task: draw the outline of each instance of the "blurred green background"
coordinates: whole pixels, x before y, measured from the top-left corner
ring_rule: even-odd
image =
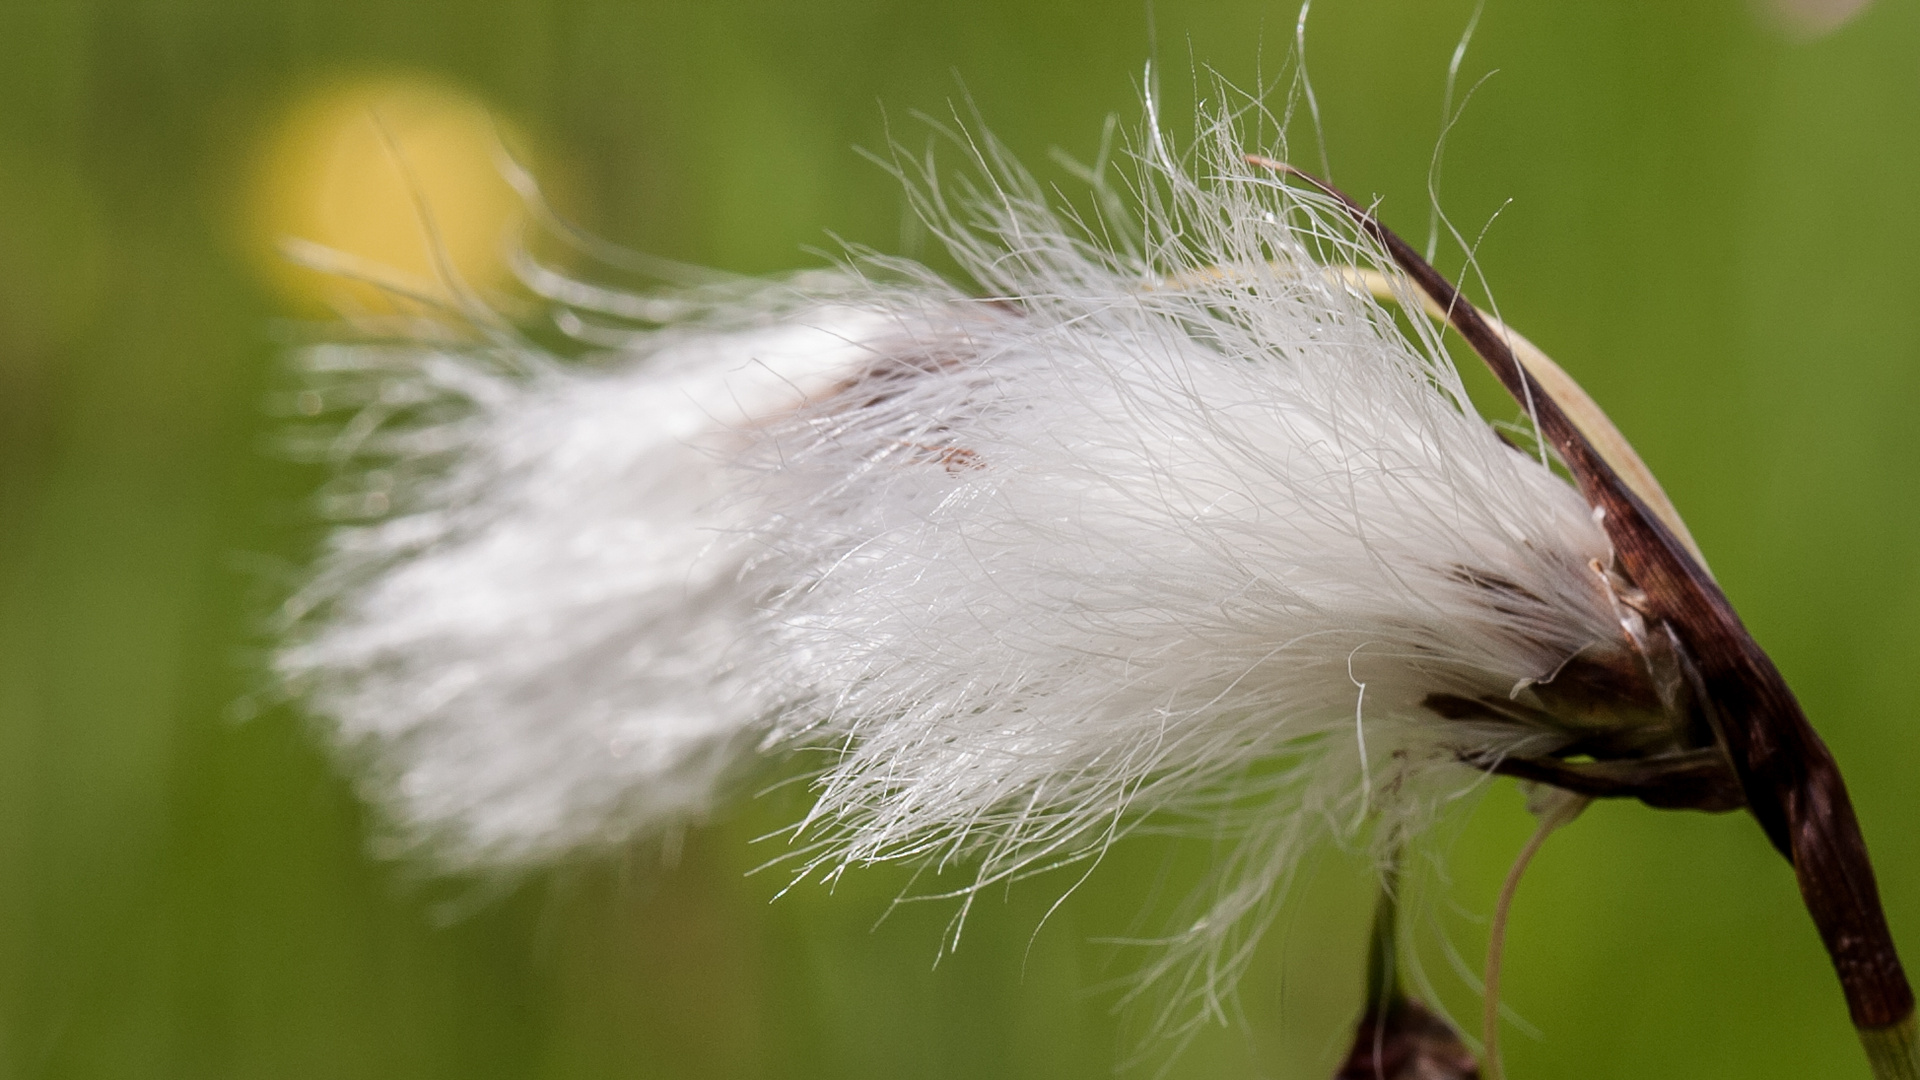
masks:
[[[767,903],[779,881],[743,873],[772,853],[748,842],[782,815],[775,797],[690,836],[677,861],[650,850],[515,882],[437,882],[368,855],[369,821],[296,714],[254,709],[265,618],[320,533],[308,497],[322,477],[275,450],[291,309],[245,239],[256,160],[302,94],[341,77],[414,76],[470,94],[537,147],[563,202],[596,232],[644,251],[746,272],[817,265],[831,234],[892,251],[902,245],[902,199],[879,169],[857,156],[967,91],[996,132],[1026,159],[1093,154],[1107,114],[1134,121],[1143,62],[1158,54],[1170,116],[1190,113],[1196,64],[1245,84],[1280,68],[1292,39],[1292,3],[1022,0],[641,0],[17,0],[0,6],[0,1077],[1106,1077],[1141,1050],[1142,1014],[1112,1011],[1135,955],[1100,939],[1129,932],[1156,879],[1188,873],[1205,851],[1135,842],[1035,934],[1058,882],[1039,882],[978,906],[957,954],[933,964],[949,908],[914,904],[879,922],[903,878],[878,872]],[[1789,677],[1847,770],[1898,938],[1920,959],[1920,445],[1920,3],[1883,0],[1823,35],[1845,7],[1802,0],[1800,23],[1741,0],[1488,1],[1462,85],[1491,70],[1449,141],[1440,197],[1470,233],[1499,211],[1479,252],[1504,314],[1587,383],[1659,472],[1749,623]],[[1508,1034],[1514,1077],[1865,1077],[1834,981],[1785,868],[1750,821],[1602,805],[1549,846],[1522,889],[1509,950],[1508,1002],[1539,1034]],[[1448,60],[1472,0],[1318,0],[1307,41],[1335,179],[1419,236]],[[1243,985],[1241,1016],[1208,1030],[1167,1069],[1173,1077],[1324,1077],[1342,1049],[1357,997],[1367,890],[1353,858],[1321,859]],[[1434,917],[1462,953],[1478,957],[1494,890],[1531,823],[1503,783],[1452,841],[1451,881]],[[1470,988],[1436,957],[1435,980],[1456,1012],[1476,1015]],[[1150,1046],[1138,1076],[1167,1065]]]

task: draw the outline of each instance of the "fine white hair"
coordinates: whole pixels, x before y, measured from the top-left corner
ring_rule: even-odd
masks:
[[[396,503],[385,516],[338,529],[296,606],[277,668],[358,759],[369,790],[410,845],[450,866],[525,865],[697,820],[756,752],[825,751],[812,810],[794,829],[796,871],[831,876],[861,864],[900,859],[964,874],[959,893],[1089,857],[1143,822],[1235,838],[1153,972],[1209,1005],[1240,969],[1301,853],[1320,837],[1405,836],[1501,756],[1547,754],[1576,740],[1555,726],[1446,717],[1432,699],[1526,702],[1574,658],[1620,651],[1621,617],[1601,574],[1610,546],[1579,495],[1536,457],[1505,444],[1475,411],[1432,328],[1396,318],[1339,270],[1384,261],[1332,203],[1246,162],[1231,118],[1210,126],[1187,161],[1149,130],[1131,195],[1139,220],[1065,213],[989,139],[962,138],[982,181],[951,201],[924,163],[904,162],[920,212],[965,272],[965,288],[902,260],[861,257],[844,269],[705,297],[697,315],[623,333],[592,362],[560,362],[517,340],[329,346],[312,353],[332,405],[358,410],[342,458],[370,459]],[[658,311],[646,302],[543,279],[549,297],[615,314]]]

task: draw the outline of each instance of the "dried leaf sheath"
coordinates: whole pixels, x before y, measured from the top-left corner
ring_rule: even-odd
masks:
[[[1704,568],[1705,559],[1678,512],[1648,466],[1596,402],[1558,364],[1523,335],[1484,311],[1479,315],[1494,335],[1505,341],[1522,367],[1540,384],[1546,395],[1566,412],[1571,423],[1593,447],[1596,454],[1616,471],[1620,478],[1679,539]],[[1378,270],[1340,267],[1339,276],[1385,302],[1399,302],[1393,281]],[[1444,322],[1448,317],[1446,309],[1430,296],[1421,293],[1422,306],[1431,316]]]
[[[1721,590],[1673,528],[1628,485],[1549,391],[1470,302],[1366,209],[1319,180],[1275,162],[1258,161],[1304,179],[1339,200],[1488,364],[1519,403],[1533,414],[1543,434],[1568,466],[1602,519],[1624,571],[1644,593],[1647,613],[1683,648],[1699,698],[1739,779],[1749,809],[1795,870],[1804,899],[1837,970],[1855,1027],[1874,1033],[1911,1026],[1915,1001],[1887,927],[1866,847],[1837,766],[1774,665],[1749,634]]]

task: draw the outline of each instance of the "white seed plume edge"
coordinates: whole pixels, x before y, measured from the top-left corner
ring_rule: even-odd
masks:
[[[961,289],[910,263],[867,257],[839,271],[679,297],[691,314],[627,334],[593,363],[562,363],[508,337],[326,346],[310,354],[319,392],[354,415],[327,448],[347,465],[345,502],[377,496],[391,509],[336,528],[309,584],[291,602],[277,672],[331,728],[404,850],[454,869],[528,865],[681,825],[713,810],[756,755],[824,749],[812,811],[795,832],[794,866],[827,877],[864,863],[909,859],[961,874],[959,892],[1091,856],[1143,821],[1234,839],[1152,973],[1206,1000],[1231,983],[1301,853],[1318,839],[1406,833],[1482,775],[1459,759],[1551,751],[1564,734],[1441,719],[1421,706],[1425,696],[1520,697],[1582,651],[1616,648],[1621,625],[1593,562],[1609,560],[1608,542],[1574,489],[1490,432],[1425,323],[1410,340],[1379,304],[1326,266],[1382,264],[1336,208],[1245,164],[1229,120],[1180,162],[1150,133],[1134,187],[1143,222],[1085,225],[1055,207],[989,140],[966,140],[982,182],[952,206],[927,171],[910,190],[971,281]],[[568,287],[573,304],[625,312],[669,304]]]

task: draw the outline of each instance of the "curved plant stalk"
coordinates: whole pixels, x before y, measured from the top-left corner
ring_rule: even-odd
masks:
[[[1768,655],[1755,642],[1687,539],[1663,493],[1629,478],[1647,471],[1595,404],[1534,347],[1521,354],[1517,336],[1484,315],[1402,239],[1379,223],[1369,210],[1330,185],[1281,162],[1250,156],[1249,162],[1311,185],[1340,204],[1482,360],[1535,421],[1542,436],[1567,467],[1613,543],[1618,571],[1640,591],[1634,605],[1671,645],[1749,812],[1793,868],[1806,906],[1834,965],[1856,1029],[1878,1080],[1912,1080],[1920,1075],[1920,1050],[1915,1044],[1915,999],[1888,929],[1867,849],[1837,765]],[[1664,789],[1651,799],[1624,784],[1611,791],[1582,793],[1640,797],[1656,806],[1685,806]]]
[[[1486,1080],[1504,1080],[1504,1066],[1500,1056],[1498,1037],[1499,1029],[1500,981],[1507,923],[1520,880],[1550,835],[1576,818],[1592,800],[1587,796],[1556,790],[1558,797],[1539,810],[1540,820],[1535,832],[1523,847],[1510,868],[1499,895],[1489,933],[1488,951],[1484,969],[1482,1036]]]

